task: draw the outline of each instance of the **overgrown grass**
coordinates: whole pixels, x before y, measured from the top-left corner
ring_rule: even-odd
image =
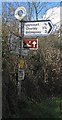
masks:
[[[50,98],[45,100],[41,100],[41,102],[37,102],[33,100],[30,100],[26,102],[22,102],[22,107],[20,102],[19,105],[18,117],[23,118],[62,118],[62,117],[60,109],[60,102],[62,102],[60,99],[61,98],[56,98],[50,99]]]

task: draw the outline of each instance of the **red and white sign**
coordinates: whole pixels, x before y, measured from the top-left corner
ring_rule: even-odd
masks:
[[[36,39],[33,40],[32,38],[31,40],[27,39],[25,40],[23,40],[22,47],[25,48],[30,48],[28,49],[34,50],[38,49],[38,39],[34,40]]]

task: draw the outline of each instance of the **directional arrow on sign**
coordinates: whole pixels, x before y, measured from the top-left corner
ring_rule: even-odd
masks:
[[[24,22],[24,36],[47,36],[51,34],[54,28],[54,26],[50,20],[41,20],[39,21],[30,21]]]
[[[37,43],[35,41],[32,43],[34,48],[35,48],[35,46]]]
[[[49,34],[52,29],[52,26],[50,22],[48,22],[48,23],[50,27],[50,28],[48,32]]]

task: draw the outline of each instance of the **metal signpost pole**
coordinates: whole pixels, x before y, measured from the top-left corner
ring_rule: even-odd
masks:
[[[19,41],[19,45],[20,45],[19,47],[20,47],[19,52],[19,58],[23,57],[21,55],[21,53],[22,47],[21,47],[20,43],[21,43],[23,38],[22,37],[22,22],[23,21],[19,22],[19,39],[20,37]],[[20,79],[20,82],[18,78],[19,88],[18,94],[21,100],[22,96],[22,88],[21,90],[22,85],[22,81]],[[19,73],[19,69],[18,67],[18,71]],[[19,74],[18,77],[19,79]],[[20,40],[20,39],[21,39],[22,40]]]
[[[19,39],[20,37],[19,42],[19,48],[20,46],[19,51],[19,58],[23,57],[22,56],[21,53],[22,49],[21,45],[22,47],[22,42],[23,34],[22,28],[23,29],[22,23],[23,25],[22,20],[26,15],[26,9],[23,7],[18,7],[15,12],[15,17],[20,21],[19,24]],[[22,86],[21,81],[22,80],[24,79],[24,71],[18,68],[18,85],[19,89],[18,94],[21,100],[22,95],[20,94],[22,94],[21,87]],[[19,11],[22,11],[23,12],[22,16],[19,16]],[[22,77],[20,77],[20,72],[21,74]]]

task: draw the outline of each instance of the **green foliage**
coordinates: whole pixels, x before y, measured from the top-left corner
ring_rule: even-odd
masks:
[[[19,108],[18,114],[18,118],[62,118],[62,116],[60,110],[60,98],[54,98],[52,99],[47,99],[43,100],[45,99],[41,100],[41,102],[37,102],[32,99],[33,100],[25,101],[21,101],[18,103],[19,105],[18,109]],[[15,117],[17,117],[17,114],[15,114]]]

